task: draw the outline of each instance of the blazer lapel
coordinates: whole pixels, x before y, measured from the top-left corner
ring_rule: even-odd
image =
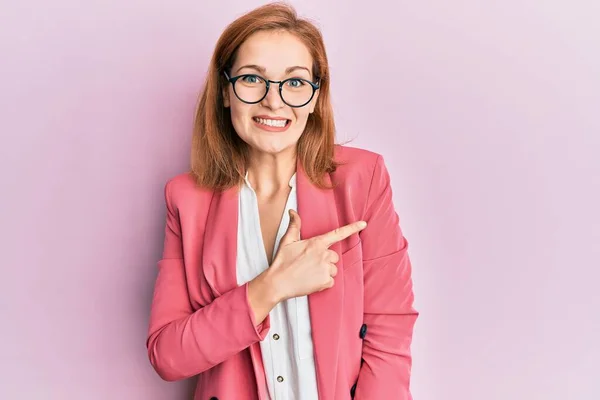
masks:
[[[328,289],[308,295],[309,310],[311,322],[318,390],[320,399],[326,400],[333,399],[335,393],[337,364],[339,349],[339,340],[344,292],[343,277],[343,269],[339,266],[334,286]],[[311,183],[302,167],[298,161],[297,170],[297,191],[298,213],[301,218],[301,239],[307,239],[331,231],[339,226],[337,210],[334,192],[330,189],[319,189]],[[341,243],[337,242],[329,248],[339,253],[341,266]],[[327,184],[331,184],[331,178],[328,173],[325,180]]]
[[[216,297],[238,286],[237,277],[237,240],[239,209],[239,188],[236,186],[222,192],[216,192],[210,205],[205,234],[203,256],[203,268],[206,279]],[[258,389],[258,399],[263,400],[268,400],[268,394],[260,345],[258,341],[249,347],[250,354]]]
[[[236,186],[221,192],[215,192],[209,208],[204,238],[202,266],[205,277],[211,289],[217,297],[237,286],[237,275],[236,271],[237,255],[238,204],[239,196],[239,188]]]

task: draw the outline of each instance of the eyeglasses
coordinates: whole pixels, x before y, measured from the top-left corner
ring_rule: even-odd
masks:
[[[279,93],[284,103],[291,107],[295,108],[304,106],[310,102],[314,96],[316,90],[319,89],[319,84],[300,78],[289,78],[282,81],[277,81],[269,80],[255,74],[244,74],[233,77],[229,77],[226,71],[224,71],[226,78],[233,86],[234,92],[239,100],[248,104],[255,104],[261,102],[266,96],[270,87],[270,83],[278,84],[279,89]]]

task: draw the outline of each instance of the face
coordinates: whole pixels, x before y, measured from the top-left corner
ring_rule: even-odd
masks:
[[[309,103],[301,107],[291,107],[284,103],[279,93],[279,85],[272,83],[266,96],[260,103],[250,104],[244,103],[235,94],[231,83],[224,88],[224,107],[230,107],[232,123],[237,134],[255,151],[274,154],[289,150],[293,150],[304,130],[310,113],[314,112],[319,91],[317,90]],[[254,74],[259,77],[246,78],[246,84],[253,84],[264,79],[279,81],[288,78],[301,78],[314,82],[315,78],[312,73],[313,60],[307,47],[293,35],[286,32],[263,31],[253,34],[239,47],[235,63],[232,67],[230,77],[246,74]],[[299,81],[289,81],[283,86],[290,85],[294,88],[303,83]],[[239,86],[242,82],[238,81],[236,88],[240,94]],[[285,125],[280,127],[283,123],[282,118],[285,119]],[[286,96],[286,101],[290,102]]]

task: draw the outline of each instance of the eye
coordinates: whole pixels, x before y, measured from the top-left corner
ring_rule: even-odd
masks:
[[[241,78],[245,83],[252,84],[258,84],[263,82],[262,78],[256,75],[246,75],[242,78]]]
[[[288,80],[286,83],[293,88],[298,88],[303,86],[307,84],[301,79],[291,78],[293,79]]]

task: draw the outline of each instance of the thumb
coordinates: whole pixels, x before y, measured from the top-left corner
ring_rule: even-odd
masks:
[[[288,227],[286,231],[280,242],[280,247],[300,240],[300,234],[301,222],[300,217],[294,210],[290,209],[289,212],[290,217],[290,221]]]

